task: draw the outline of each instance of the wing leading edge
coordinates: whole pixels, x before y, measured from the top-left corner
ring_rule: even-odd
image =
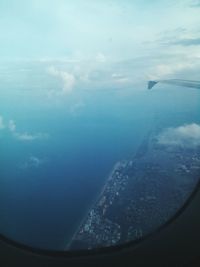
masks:
[[[200,89],[200,81],[185,80],[177,79],[168,79],[170,80],[165,80],[149,81],[148,84],[148,89],[152,89],[157,83],[172,84],[173,85],[187,87]]]

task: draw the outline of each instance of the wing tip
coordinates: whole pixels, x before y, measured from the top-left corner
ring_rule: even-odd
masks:
[[[149,90],[153,88],[158,82],[156,81],[149,81],[148,84],[148,88]]]

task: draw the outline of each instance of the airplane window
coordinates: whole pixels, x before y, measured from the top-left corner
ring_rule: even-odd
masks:
[[[199,1],[191,0],[179,1],[145,1],[111,0],[95,1],[27,0],[0,2],[0,184],[0,234],[8,239],[29,247],[47,250],[65,251],[88,250],[104,247],[111,247],[138,240],[152,233],[171,219],[181,209],[195,189],[199,181],[200,173],[200,64]]]

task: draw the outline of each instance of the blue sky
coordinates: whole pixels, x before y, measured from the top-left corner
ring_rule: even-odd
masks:
[[[108,0],[94,1],[90,0],[80,1],[82,0],[66,1],[62,0],[42,1],[37,0],[21,1],[1,0],[0,5],[0,41],[1,45],[0,54],[0,95],[1,113],[8,113],[6,103],[14,103],[10,109],[11,116],[6,119],[10,126],[15,125],[14,115],[16,108],[20,110],[32,108],[33,110],[44,106],[52,108],[65,109],[74,117],[87,107],[87,98],[81,91],[117,89],[119,100],[127,91],[123,89],[129,89],[133,92],[139,90],[146,90],[147,81],[151,79],[160,79],[179,78],[199,80],[200,66],[200,18],[199,14],[200,8],[200,1],[194,0],[168,0],[156,1],[138,0],[134,1]],[[47,135],[42,132],[34,133],[20,130],[18,126],[13,128],[5,125],[5,115],[0,113],[0,128],[4,130],[7,126],[15,140],[31,141],[41,139],[46,139]]]
[[[172,35],[175,30],[177,38],[199,38],[198,27],[200,20],[198,14],[200,9],[194,4],[198,1],[155,1],[121,1],[117,0],[113,1],[83,1],[77,0],[73,1],[55,0],[49,1],[45,0],[15,1],[1,1],[0,5],[1,57],[32,58],[78,58],[91,58],[99,54],[105,54],[106,57],[112,59],[128,58],[145,53],[144,49],[153,49],[161,36],[167,32]],[[181,29],[186,31],[183,35]]]
[[[49,84],[57,85],[58,89],[56,93],[57,96],[70,95],[76,88],[101,88],[110,87],[123,88],[127,87],[144,88],[147,80],[152,79],[183,78],[198,79],[200,67],[200,33],[199,29],[200,21],[200,2],[196,0],[182,0],[174,1],[170,0],[154,1],[141,0],[135,1],[108,0],[96,1],[89,0],[83,1],[79,0],[69,1],[59,0],[46,1],[33,0],[9,1],[1,0],[0,5],[0,41],[1,45],[0,56],[0,78],[2,86],[12,83],[18,87],[28,82],[34,88],[48,87],[48,98],[55,94],[54,89],[50,88]]]

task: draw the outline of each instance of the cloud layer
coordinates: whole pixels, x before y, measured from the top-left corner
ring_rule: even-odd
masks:
[[[38,168],[46,162],[46,160],[44,159],[39,158],[35,156],[31,155],[26,162],[23,163],[20,167],[20,169],[25,170],[31,168],[36,168],[36,169]]]
[[[62,91],[61,89],[60,94],[68,94],[72,92],[74,88],[76,81],[75,76],[73,74],[66,72],[68,71],[63,71],[59,70],[53,66],[52,66],[48,68],[48,73],[53,76],[61,80],[62,84]]]
[[[48,134],[40,133],[32,134],[26,133],[28,132],[22,133],[14,132],[14,134],[15,138],[21,141],[31,141],[44,139],[48,138]]]
[[[16,124],[14,120],[9,120],[7,124],[8,125],[4,124],[4,121],[2,116],[0,116],[0,130],[3,129],[8,129],[11,134],[12,134],[14,138],[20,141],[22,141],[27,142],[36,140],[45,139],[49,137],[48,134],[44,133],[36,133],[32,134],[27,132],[22,132],[22,133],[17,131],[17,129]]]
[[[169,128],[165,130],[157,137],[158,143],[159,144],[168,146],[172,146],[191,147],[195,147],[200,146],[200,125],[195,123],[191,123],[193,124],[188,124],[184,125],[174,128]]]
[[[0,130],[4,129],[5,127],[4,123],[3,118],[4,117],[0,116]]]
[[[23,4],[19,7],[13,0],[11,9],[0,0],[0,14],[3,22],[0,26],[1,34],[0,38],[1,44],[0,58],[9,58],[22,62],[20,67],[12,68],[16,64],[11,64],[6,72],[0,69],[0,77],[7,84],[14,86],[18,91],[22,86],[25,94],[39,95],[44,94],[48,101],[49,97],[75,95],[81,90],[114,89],[132,88],[135,90],[144,89],[145,80],[156,79],[186,78],[192,80],[198,80],[200,68],[200,53],[199,49],[200,39],[199,26],[200,22],[199,9],[199,1],[193,0],[133,1],[87,1],[76,0],[74,1],[52,0],[50,4],[47,0],[42,1],[34,0],[27,1],[22,0]],[[2,81],[0,86],[5,87]],[[55,102],[60,100],[56,97]]]

